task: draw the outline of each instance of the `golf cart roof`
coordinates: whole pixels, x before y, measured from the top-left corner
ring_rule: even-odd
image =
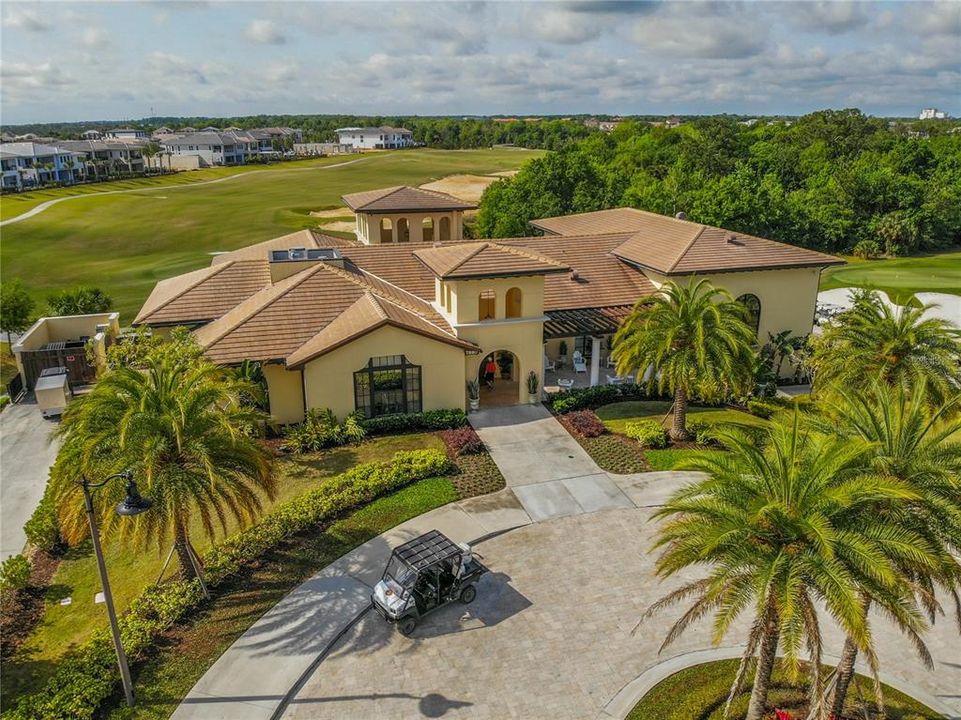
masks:
[[[393,554],[413,569],[419,571],[444,560],[462,555],[461,548],[440,532],[436,530],[432,530],[403,544],[394,549]]]

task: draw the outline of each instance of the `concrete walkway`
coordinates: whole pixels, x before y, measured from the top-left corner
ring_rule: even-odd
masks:
[[[43,494],[48,478],[49,470],[56,458],[60,442],[52,436],[57,426],[56,422],[45,420],[31,394],[20,403],[8,405],[0,415],[0,560],[21,552],[26,542],[23,526],[32,514]]]
[[[603,471],[580,445],[541,404],[488,409],[471,415],[469,420],[489,449],[493,459],[521,504],[535,522],[587,512],[632,507],[633,503],[618,486],[611,475]]]

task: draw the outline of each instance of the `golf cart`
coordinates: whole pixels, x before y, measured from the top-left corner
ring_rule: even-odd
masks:
[[[456,544],[437,530],[432,530],[394,549],[381,581],[377,583],[371,596],[373,606],[387,622],[396,623],[400,633],[405,636],[411,635],[421,617],[458,599],[465,604],[472,602],[476,596],[476,582],[488,569],[474,557],[470,547],[465,544]]]

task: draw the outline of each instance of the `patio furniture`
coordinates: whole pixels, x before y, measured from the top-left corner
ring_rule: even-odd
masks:
[[[583,358],[575,356],[573,363],[574,368],[576,373],[587,373],[587,365]]]
[[[574,384],[574,379],[566,378],[559,378],[557,381],[558,386],[564,389],[571,389]]]
[[[544,370],[554,372],[556,371],[556,362],[549,359],[545,354],[544,359]]]
[[[607,368],[611,368],[615,367],[616,363],[613,357],[614,356],[608,356],[606,360],[606,366]]]

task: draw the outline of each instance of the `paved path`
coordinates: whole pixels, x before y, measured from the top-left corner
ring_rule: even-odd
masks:
[[[21,552],[26,542],[23,525],[33,512],[43,493],[48,477],[49,470],[55,459],[60,443],[51,437],[57,423],[43,419],[37,406],[31,395],[29,400],[7,406],[0,414],[0,560]]]
[[[165,185],[149,188],[140,188],[77,194],[46,201],[19,215],[0,222],[0,227],[24,221],[41,213],[58,203],[91,197],[122,194],[132,194],[148,192],[179,190],[226,182],[267,172],[276,172],[277,169],[263,169],[239,173],[215,179],[190,183]],[[347,166],[370,158],[360,158],[354,160],[317,167],[299,168],[280,168],[286,172],[324,170]]]
[[[655,600],[700,572],[694,569],[662,583],[652,579],[656,555],[649,552],[657,525],[648,521],[651,509],[636,508],[581,514],[533,524],[483,542],[479,550],[492,572],[479,581],[477,598],[471,606],[453,605],[436,612],[405,639],[373,613],[366,614],[335,643],[323,662],[288,704],[284,720],[442,717],[446,720],[471,719],[580,720],[594,718],[624,718],[646,689],[671,672],[699,662],[739,655],[737,644],[748,632],[747,618],[742,618],[720,649],[710,646],[710,619],[691,627],[674,645],[658,655],[665,629],[686,607],[665,612],[631,632],[641,614]],[[929,673],[909,650],[904,638],[881,617],[875,617],[875,636],[886,680],[950,716],[961,716],[961,643],[950,617],[942,618],[927,640],[935,659],[935,669]],[[840,651],[841,632],[828,631],[827,653],[836,658]]]

